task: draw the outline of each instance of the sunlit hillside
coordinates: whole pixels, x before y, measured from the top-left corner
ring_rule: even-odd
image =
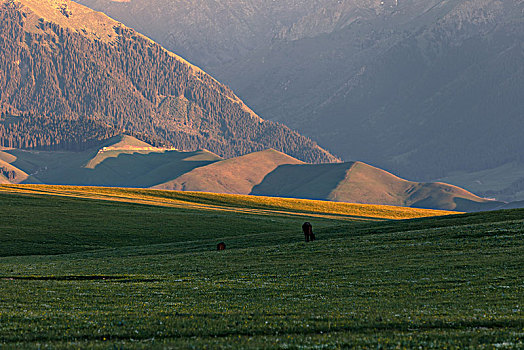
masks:
[[[341,220],[397,219],[406,219],[457,214],[456,212],[377,205],[356,204],[286,198],[279,198],[197,192],[166,191],[158,190],[93,187],[61,186],[37,185],[4,185],[0,187],[0,191],[4,193],[31,195],[49,195],[112,201],[121,202],[200,210],[213,210],[229,212],[252,213],[266,215],[286,215],[309,216]]]

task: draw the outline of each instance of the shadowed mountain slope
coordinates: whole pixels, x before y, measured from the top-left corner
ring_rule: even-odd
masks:
[[[15,182],[32,184],[36,183],[78,185],[110,186],[127,187],[150,187],[173,179],[197,167],[204,166],[222,159],[209,151],[182,152],[172,149],[157,148],[128,136],[117,136],[102,144],[101,149],[92,149],[82,152],[58,152],[19,150],[8,150],[0,153],[0,159],[10,157],[8,165],[25,171],[31,175],[24,177],[20,176]]]
[[[468,211],[486,210],[493,209],[504,203],[486,200],[460,188],[442,183],[422,183],[407,181],[385,171],[361,162],[353,162],[351,163],[315,165],[283,165],[267,175],[260,185],[254,187],[251,194],[258,195],[319,199],[366,204],[383,204],[401,206],[425,208],[437,208],[449,210]]]
[[[0,145],[16,148],[49,148],[74,149],[77,144],[106,139],[124,131],[156,144],[168,144],[184,150],[208,149],[224,157],[231,157],[272,147],[309,162],[327,162],[338,160],[310,140],[280,124],[262,120],[229,89],[201,70],[147,38],[102,14],[71,1],[61,0],[30,0],[10,1],[2,0],[0,4],[0,42],[1,48],[0,73]]]
[[[237,194],[249,194],[256,185],[260,184],[266,175],[274,170],[279,166],[283,164],[303,164],[303,162],[277,151],[270,149],[214,163],[203,167],[197,168],[169,182],[154,187],[160,189],[196,191]]]

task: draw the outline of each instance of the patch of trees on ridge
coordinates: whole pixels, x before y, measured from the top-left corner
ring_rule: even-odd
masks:
[[[92,40],[81,34],[43,20],[38,22],[38,31],[27,29],[25,9],[3,4],[0,13],[0,51],[3,58],[0,62],[0,103],[22,112],[32,112],[31,116],[24,117],[16,123],[4,121],[0,127],[0,144],[16,147],[59,147],[74,148],[78,142],[112,135],[116,130],[124,130],[133,135],[147,135],[152,139],[186,150],[207,149],[226,158],[272,147],[305,161],[316,163],[336,161],[334,157],[309,139],[278,123],[261,120],[247,111],[231,90],[204,73],[192,67],[154,43],[125,27],[115,27],[115,35],[112,42]],[[167,98],[186,102],[187,108],[165,108],[161,105]]]
[[[12,148],[19,148],[49,150],[60,150],[81,151],[97,145],[102,141],[121,133],[122,132],[109,126],[91,119],[86,118],[72,119],[59,119],[36,115],[29,113],[23,113],[17,116],[5,114],[0,111],[0,146]]]

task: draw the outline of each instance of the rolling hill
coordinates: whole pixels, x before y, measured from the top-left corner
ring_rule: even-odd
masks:
[[[492,210],[505,203],[480,198],[460,188],[442,183],[421,183],[404,180],[387,172],[361,162],[314,164],[309,164],[272,149],[253,153],[225,160],[206,150],[186,152],[170,148],[155,147],[128,135],[120,135],[104,141],[96,147],[81,152],[20,150],[15,149],[0,151],[0,168],[2,183],[99,186],[145,188],[295,198],[300,198],[341,202],[466,211]]]
[[[260,184],[266,175],[270,173],[282,164],[304,164],[300,161],[275,150],[266,150],[218,162],[205,166],[197,168],[169,182],[153,187],[159,189],[198,191],[203,191],[219,193],[244,194],[250,194],[254,186]]]
[[[276,197],[317,199],[353,203],[376,204],[463,211],[493,210],[505,203],[481,198],[461,188],[443,183],[421,183],[405,180],[385,171],[361,162],[356,162],[329,164],[307,164],[273,150],[269,150],[218,162],[195,169],[170,182],[154,187],[161,189],[183,190],[254,195]]]
[[[109,0],[80,0],[150,34],[169,48],[182,52],[191,60],[197,60],[216,77],[230,85],[263,118],[281,121],[309,137],[347,161],[358,159],[408,178],[430,181],[443,178],[469,190],[480,192],[474,181],[463,181],[462,175],[473,177],[483,171],[504,168],[512,172],[489,181],[493,186],[482,186],[481,193],[505,200],[522,200],[522,170],[511,165],[523,162],[524,141],[520,134],[523,129],[524,91],[524,55],[521,44],[524,40],[523,2],[519,0],[349,0],[221,1],[219,15],[211,16],[214,9],[205,1],[135,0],[120,4]],[[201,25],[189,26],[186,22],[194,19]],[[225,50],[238,58],[221,54]],[[156,21],[143,21],[156,16]]]
[[[228,88],[198,68],[144,36],[101,13],[89,9],[72,1],[60,0],[28,0],[14,1],[1,0],[0,5],[0,38],[2,45],[0,65],[0,145],[13,148],[84,150],[107,138],[126,132],[156,145],[170,145],[183,150],[208,149],[226,158],[269,148],[277,149],[309,162],[327,162],[338,160],[315,143],[279,123],[262,120]]]
[[[253,188],[251,194],[258,195],[309,198],[321,198],[334,201],[371,204],[376,203],[391,205],[424,208],[438,208],[447,210],[468,211],[491,210],[499,207],[505,203],[483,199],[459,187],[441,183],[421,183],[405,180],[385,171],[361,162],[350,162],[350,163],[315,165],[311,164],[301,165],[283,165],[267,175],[261,183]]]
[[[173,179],[195,168],[221,160],[218,156],[208,151],[183,152],[172,149],[157,148],[129,136],[116,136],[100,144],[99,148],[94,148],[81,152],[69,152],[22,150],[16,149],[0,152],[0,159],[9,159],[9,166],[16,168],[20,174],[29,173],[27,177],[19,176],[14,183],[33,183],[108,186],[133,187],[150,187]]]

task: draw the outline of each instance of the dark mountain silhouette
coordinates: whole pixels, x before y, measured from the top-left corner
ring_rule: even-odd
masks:
[[[280,124],[260,119],[229,89],[198,68],[145,37],[102,14],[70,1],[62,0],[23,0],[19,1],[1,1],[0,9],[0,144],[7,147],[75,149],[117,135],[123,131],[158,145],[171,145],[179,149],[190,150],[206,148],[226,158],[272,147],[310,162],[328,162],[338,160],[310,140]]]

